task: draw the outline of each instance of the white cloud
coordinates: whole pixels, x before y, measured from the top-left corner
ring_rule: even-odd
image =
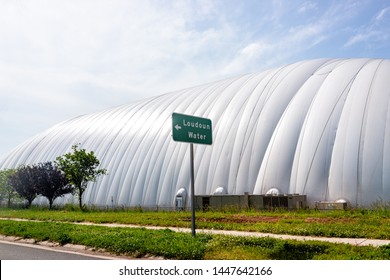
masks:
[[[369,42],[369,41],[379,37],[381,33],[377,31],[373,30],[369,31],[370,30],[365,30],[367,31],[361,32],[359,33],[350,38],[349,39],[344,45],[344,47],[350,47],[356,44],[364,42]]]
[[[235,75],[256,71],[290,62],[295,56],[320,47],[324,42],[329,41],[345,22],[359,15],[359,10],[354,1],[326,3],[322,1],[286,1],[276,0],[270,1],[182,0],[174,1],[146,0],[68,0],[26,0],[8,1],[0,0],[0,125],[11,139],[24,139],[64,119],[151,96]],[[376,15],[377,22],[383,22],[389,16],[388,8],[381,7]],[[351,44],[364,41],[363,32],[355,32],[351,37]],[[0,155],[17,144],[3,141],[0,145]],[[371,36],[385,36],[383,32]]]
[[[260,56],[270,48],[268,45],[260,42],[255,42],[257,43],[252,43],[245,47],[241,50],[242,55],[246,56],[247,57],[252,58]]]
[[[0,121],[3,128],[10,127],[19,128],[19,134],[26,138],[64,119],[173,90],[212,80],[214,75],[208,74],[209,69],[218,68],[218,63],[213,56],[224,56],[220,49],[230,41],[232,33],[230,26],[218,12],[218,1],[175,1],[163,3],[156,1],[83,1],[3,1],[0,13],[0,97],[7,108],[0,107]],[[0,155],[10,147],[0,142]]]
[[[390,7],[385,7],[387,8],[382,9],[375,18],[375,20],[379,21],[383,19],[390,11]]]
[[[370,45],[374,43],[378,43],[383,41],[387,41],[390,37],[389,33],[390,15],[389,17],[390,7],[387,7],[382,9],[373,17],[371,21],[360,26],[355,30],[355,34],[349,38],[347,42],[343,46],[347,48],[359,44],[364,43]]]
[[[240,49],[238,51],[237,55],[227,64],[223,68],[222,73],[227,74],[225,75],[244,73],[242,72],[250,70],[252,71],[259,70],[261,66],[258,62],[268,53],[272,51],[272,45],[265,42],[258,41],[256,42],[252,42]]]
[[[306,13],[307,12],[312,11],[317,9],[317,3],[316,3],[312,1],[307,1],[305,2],[299,7],[298,12],[300,14]]]

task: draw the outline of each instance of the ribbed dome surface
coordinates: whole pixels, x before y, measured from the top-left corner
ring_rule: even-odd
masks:
[[[0,161],[0,168],[12,168],[20,165],[48,161],[70,151],[73,144],[81,142],[81,147],[94,151],[101,162],[101,166],[108,169],[109,175],[102,176],[94,183],[90,183],[84,197],[84,202],[91,205],[105,205],[159,207],[174,207],[174,196],[182,187],[189,193],[190,180],[189,159],[189,144],[172,141],[172,112],[208,118],[213,121],[213,146],[195,145],[195,193],[211,195],[218,188],[224,188],[228,194],[263,194],[275,187],[282,193],[293,193],[306,194],[310,205],[315,201],[345,199],[355,206],[369,206],[376,201],[390,201],[390,88],[388,84],[390,76],[390,60],[378,59],[319,59],[299,62],[279,68],[224,80],[171,93],[64,121],[21,144]]]

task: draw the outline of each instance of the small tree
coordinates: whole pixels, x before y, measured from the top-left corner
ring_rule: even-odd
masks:
[[[28,203],[27,207],[29,207],[37,195],[37,188],[36,190],[37,183],[37,179],[36,172],[35,168],[31,166],[21,165],[16,170],[16,172],[9,176],[9,183],[13,188],[21,197],[26,199]]]
[[[44,163],[39,163],[38,165],[34,166],[35,170],[35,174],[38,178],[37,177],[37,182],[36,189],[38,194],[46,197],[49,201],[49,209],[51,209],[55,199],[64,195],[72,192],[72,188],[69,181],[63,173],[54,165],[50,162],[46,162]]]
[[[85,149],[79,149],[77,145],[72,145],[73,153],[68,153],[64,155],[56,158],[56,163],[61,171],[63,171],[69,181],[73,186],[73,191],[78,195],[79,201],[79,207],[83,211],[82,196],[86,189],[88,181],[96,181],[97,176],[106,174],[107,173],[106,169],[98,169],[100,162],[95,156],[93,151],[87,153]]]
[[[0,202],[5,199],[7,202],[7,207],[10,208],[12,200],[13,200],[19,196],[10,183],[10,176],[16,172],[16,170],[14,169],[6,169],[4,170],[0,170]]]

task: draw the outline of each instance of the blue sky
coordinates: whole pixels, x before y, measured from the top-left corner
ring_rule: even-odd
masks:
[[[80,115],[176,90],[225,78],[280,66],[302,60],[318,58],[353,58],[357,57],[390,58],[390,0],[323,1],[297,0],[214,0],[173,1],[165,0],[67,0],[0,0],[0,157],[25,140],[61,121]]]

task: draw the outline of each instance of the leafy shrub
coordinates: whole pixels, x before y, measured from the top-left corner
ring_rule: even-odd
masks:
[[[72,239],[69,237],[67,233],[59,233],[57,238],[56,238],[60,245],[62,245],[62,246],[66,244],[71,243]]]

